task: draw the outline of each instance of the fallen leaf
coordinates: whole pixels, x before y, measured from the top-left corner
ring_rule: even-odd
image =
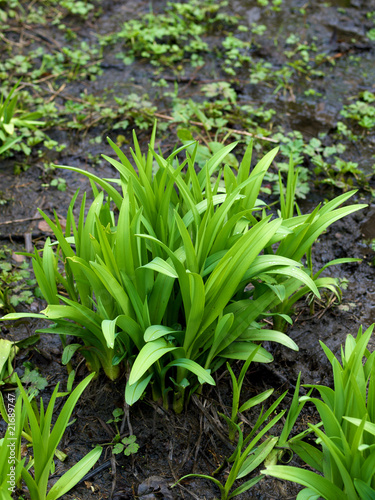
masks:
[[[17,254],[13,252],[12,255],[12,260],[16,261],[14,262],[20,263],[24,261],[25,260],[25,256],[21,255],[17,255]]]
[[[50,227],[45,220],[43,220],[38,223],[38,229],[42,232],[48,233],[52,233],[52,231]]]
[[[41,220],[38,224],[38,229],[42,232],[52,234],[53,232],[49,225],[48,224],[45,220]],[[58,219],[63,230],[65,230],[66,226],[66,219],[62,217],[58,217]]]

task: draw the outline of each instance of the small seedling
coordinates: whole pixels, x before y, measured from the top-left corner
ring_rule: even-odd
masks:
[[[4,312],[13,311],[16,306],[22,303],[30,304],[34,301],[33,290],[36,284],[35,280],[30,278],[29,264],[25,262],[16,267],[15,263],[11,263],[12,250],[6,246],[2,246],[0,249],[0,310],[3,310]]]
[[[114,418],[107,421],[106,423],[117,423],[121,421],[124,414],[124,411],[120,408],[115,408],[115,410],[113,410],[112,414]]]
[[[23,364],[25,368],[25,372],[21,379],[22,384],[27,387],[27,392],[30,397],[35,397],[39,392],[44,390],[48,386],[48,381],[40,374],[38,370],[33,367],[32,363],[27,362]]]
[[[115,445],[112,450],[113,454],[118,454],[123,452],[126,456],[137,453],[138,449],[139,449],[139,445],[136,441],[136,437],[135,435],[131,435],[128,437],[123,438],[120,442]]]

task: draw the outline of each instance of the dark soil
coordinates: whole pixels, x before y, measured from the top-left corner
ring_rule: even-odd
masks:
[[[103,444],[104,451],[92,474],[63,498],[82,500],[112,498],[116,500],[137,498],[146,499],[213,499],[219,495],[218,489],[209,480],[187,479],[172,489],[171,485],[184,475],[191,473],[212,474],[234,450],[226,438],[227,429],[217,412],[229,414],[231,402],[230,377],[224,369],[216,374],[218,385],[210,390],[205,388],[201,397],[194,397],[181,416],[165,411],[162,406],[146,398],[130,409],[125,407],[125,416],[119,427],[122,435],[135,434],[140,447],[136,455],[128,457],[119,455],[112,459],[110,443],[116,433],[114,425],[107,423],[116,407],[124,408],[125,373],[115,384],[100,378],[91,383],[76,406],[73,416],[77,421],[67,429],[59,448],[69,455],[65,463],[56,463],[56,472],[51,478],[51,484],[97,444]],[[273,401],[285,390],[292,390],[300,371],[303,383],[332,384],[330,366],[319,344],[323,342],[337,355],[348,333],[355,335],[361,323],[365,329],[375,321],[375,256],[367,241],[375,238],[375,209],[368,194],[357,193],[357,201],[370,203],[368,208],[334,224],[314,246],[314,258],[318,267],[333,259],[345,257],[359,257],[363,262],[333,267],[328,271],[349,281],[340,305],[329,296],[311,312],[306,302],[297,304],[294,322],[288,333],[299,346],[299,352],[291,351],[284,347],[268,345],[276,361],[268,366],[254,365],[247,376],[243,392],[243,400],[268,388],[275,388]],[[313,136],[330,129],[337,118],[338,108],[334,97],[341,93],[356,93],[361,86],[368,86],[374,72],[374,48],[352,47],[351,40],[355,34],[363,35],[361,25],[362,9],[370,10],[369,2],[353,1],[331,2],[330,18],[322,19],[319,1],[309,16],[307,25],[297,24],[298,10],[305,2],[285,0],[283,13],[272,18],[268,59],[277,59],[278,55],[272,43],[272,33],[276,30],[312,30],[332,50],[347,50],[362,54],[361,64],[369,66],[367,81],[361,82],[355,71],[340,61],[330,70],[329,81],[321,83],[328,89],[324,107],[317,108],[313,102],[290,102],[281,98],[272,102],[280,114],[278,119],[292,128],[298,126]],[[0,208],[0,244],[11,245],[14,250],[25,250],[25,234],[31,233],[33,244],[41,244],[49,234],[38,218],[37,206],[52,215],[54,208],[63,219],[72,194],[79,188],[90,190],[86,180],[72,172],[62,171],[60,175],[66,179],[68,188],[65,193],[41,185],[41,169],[37,162],[26,172],[18,176],[13,175],[14,160],[8,158],[0,166],[0,185],[3,198],[11,200]],[[16,371],[22,375],[24,361],[31,361],[50,382],[42,396],[47,400],[56,384],[66,387],[67,375],[65,367],[61,365],[61,345],[57,336],[43,335],[37,345],[21,351],[16,360]],[[94,166],[87,155],[110,154],[110,148],[104,144],[90,144],[89,139],[106,130],[90,130],[85,137],[56,130],[57,139],[69,142],[69,147],[60,154],[58,163],[88,169],[103,177],[114,176],[112,168],[103,161]],[[95,82],[78,82],[75,91],[77,95],[85,88],[99,93],[109,80],[118,93],[128,86],[151,88],[152,68],[140,64],[128,67],[118,67],[118,61],[108,55],[102,76]],[[294,499],[299,489],[296,485],[270,478],[266,478],[238,499]],[[122,17],[135,15],[133,1],[103,2],[104,15],[95,27],[100,33],[113,30],[120,12]],[[31,319],[16,323],[2,323],[0,337],[17,341],[34,333],[39,324]],[[232,8],[251,22],[259,20],[256,1],[242,0],[233,2]],[[296,432],[306,427],[307,422],[317,422],[317,415],[307,405],[300,418]],[[313,205],[333,196],[334,192],[314,188],[309,198]],[[356,158],[363,157],[364,169],[369,169],[374,137],[369,137],[370,147],[364,152],[354,148]],[[249,85],[242,90],[250,99],[260,99],[262,92]],[[165,152],[174,146],[167,131],[159,143]],[[259,409],[246,413],[245,428],[255,422]],[[76,381],[88,374],[84,363],[77,364]],[[46,305],[36,300],[27,310],[35,313]],[[138,1],[136,13],[147,10],[149,2]],[[147,148],[148,134],[143,131],[139,137],[142,147]],[[228,468],[224,466],[217,478],[224,481],[228,475]],[[337,10],[337,6],[347,7],[346,19]],[[282,403],[285,408],[292,399],[289,394]],[[282,424],[271,431],[276,435]],[[54,39],[53,29],[47,36]],[[6,430],[2,421],[0,431]],[[88,38],[94,27],[87,31]],[[204,68],[199,72],[204,77]]]

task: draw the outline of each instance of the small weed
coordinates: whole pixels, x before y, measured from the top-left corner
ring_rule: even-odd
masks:
[[[6,99],[1,96],[0,101],[0,155],[11,149],[21,149],[27,157],[31,151],[28,145],[22,140],[28,135],[30,135],[29,131],[34,130],[45,123],[37,120],[41,117],[41,114],[37,112],[31,113],[22,109],[18,104],[18,94],[14,95],[17,89],[17,84],[11,90]]]
[[[359,94],[359,99],[355,103],[348,105],[344,106],[341,112],[341,115],[352,120],[357,124],[364,129],[372,129],[375,125],[375,94],[368,91],[366,91]]]
[[[48,386],[48,382],[40,373],[34,366],[31,362],[26,362],[22,364],[25,368],[24,374],[21,378],[21,382],[25,388],[26,386],[29,397],[34,397],[38,395],[40,391],[42,391]]]
[[[123,452],[125,456],[129,456],[129,455],[137,453],[138,449],[139,449],[139,445],[136,441],[136,437],[135,435],[131,435],[128,437],[124,437],[126,438],[121,439],[121,441],[114,446],[112,452],[114,454],[118,454]]]
[[[112,423],[118,424],[117,423],[122,421],[122,418],[124,414],[124,411],[120,408],[115,408],[112,413],[113,417],[113,419],[111,419],[106,422],[107,424]]]
[[[127,20],[119,31],[99,37],[97,41],[79,41],[71,23],[77,15],[83,20],[101,13],[91,2],[65,0],[59,3],[54,0],[42,4],[29,11],[16,1],[1,3],[3,7],[2,16],[11,25],[15,20],[42,25],[50,23],[59,27],[67,42],[54,52],[48,44],[34,42],[27,50],[14,54],[7,42],[8,58],[0,61],[0,79],[6,95],[10,90],[7,82],[11,79],[22,77],[26,88],[18,93],[23,109],[33,109],[45,119],[45,127],[58,126],[86,133],[95,126],[117,128],[121,134],[132,126],[141,129],[149,129],[156,114],[162,114],[185,126],[201,143],[202,148],[209,148],[208,143],[225,143],[230,135],[246,144],[250,140],[246,133],[261,137],[289,136],[285,128],[274,126],[278,116],[271,101],[280,96],[294,102],[303,96],[311,102],[324,96],[320,80],[335,63],[335,59],[320,50],[317,38],[305,39],[297,33],[278,35],[274,42],[279,48],[277,61],[261,57],[258,52],[268,34],[266,19],[270,11],[282,8],[282,0],[258,0],[262,18],[258,23],[249,23],[228,11],[229,1],[191,0],[186,3],[168,2],[165,9],[156,15],[151,11],[135,19]],[[123,50],[116,55],[126,64],[143,60],[153,66],[156,73],[168,68],[180,75],[190,66],[209,69],[218,60],[222,61],[219,68],[212,70],[213,81],[201,85],[195,80],[196,90],[191,99],[181,92],[175,81],[174,88],[163,78],[153,84],[160,91],[153,96],[132,91],[127,95],[117,95],[111,90],[101,95],[86,93],[70,99],[72,93],[66,91],[67,96],[58,107],[51,97],[59,91],[61,78],[68,83],[79,79],[95,79],[104,70],[103,54],[122,44]],[[316,152],[311,155],[302,149],[295,161],[303,170],[307,182],[299,175],[299,183],[305,182],[297,192],[297,196],[305,196],[308,190],[308,173],[313,162],[318,182],[332,184],[344,190],[353,185],[368,187],[368,179],[363,176],[352,158],[338,154],[320,158]],[[345,122],[338,122],[334,139],[341,143],[358,140],[358,133],[353,133],[351,124],[357,125],[364,135],[374,124],[372,93],[367,91],[360,94],[357,102],[343,108]],[[23,138],[11,145],[11,149],[29,156],[37,144],[44,147],[37,153],[42,156],[44,148],[50,148],[51,141],[39,127],[32,129],[23,127],[17,135]],[[242,98],[234,81],[243,76],[252,86],[261,84],[271,103],[260,106]],[[50,93],[46,93],[40,86],[32,84],[36,95],[29,94],[27,85],[48,75],[51,79]],[[270,191],[277,192],[278,188],[270,171],[269,175]],[[267,143],[259,142],[255,146],[259,152],[267,151]],[[64,189],[63,181],[57,179],[54,183],[58,189]],[[275,163],[279,170],[286,161],[277,159]],[[158,127],[162,133],[170,124],[164,123]],[[296,84],[302,84],[301,92],[296,92]],[[302,141],[307,148],[309,141],[303,136]],[[289,143],[295,139],[288,137],[284,143]],[[54,145],[54,151],[59,152],[60,146]],[[236,134],[235,129],[246,134]]]
[[[94,9],[94,5],[86,1],[79,1],[65,0],[60,2],[61,6],[68,10],[70,14],[78,15],[84,18],[87,18],[88,14]]]
[[[55,178],[50,182],[50,186],[55,187],[60,191],[66,191],[67,186],[66,181],[64,178],[58,177],[56,178]]]
[[[13,253],[10,248],[6,246],[2,246],[0,249],[0,308],[3,312],[12,311],[21,303],[30,304],[34,301],[33,291],[36,285],[35,279],[30,279],[29,264],[25,262],[18,266],[9,262]]]
[[[233,16],[224,15],[220,12],[221,8],[228,5],[227,1],[214,2],[210,1],[201,2],[197,0],[192,0],[186,4],[168,2],[165,13],[160,13],[156,16],[153,12],[146,14],[140,19],[132,19],[124,23],[122,31],[101,38],[101,44],[105,46],[122,40],[126,50],[116,56],[127,65],[131,64],[137,56],[149,61],[156,68],[170,67],[177,71],[182,71],[185,60],[189,60],[193,67],[203,66],[205,60],[202,54],[207,55],[210,50],[208,44],[203,38],[206,33],[212,31],[217,27],[225,25],[236,25],[239,21]]]

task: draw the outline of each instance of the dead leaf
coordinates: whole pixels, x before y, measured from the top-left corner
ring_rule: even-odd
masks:
[[[12,260],[13,260],[18,263],[22,263],[25,259],[25,256],[21,255],[17,255],[16,253],[12,253]]]
[[[43,220],[38,223],[38,228],[41,232],[48,233],[52,233],[52,231],[50,227],[45,220]]]
[[[38,224],[38,229],[42,232],[50,234],[54,233],[48,224],[45,220],[41,220]],[[62,217],[58,217],[58,219],[63,230],[65,230],[66,226],[66,219]]]

